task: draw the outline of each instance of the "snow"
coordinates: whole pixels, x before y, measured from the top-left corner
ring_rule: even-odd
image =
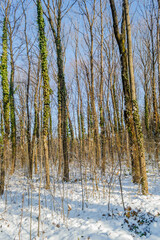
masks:
[[[93,181],[93,177],[88,176],[83,178],[82,184],[77,170],[71,176],[70,182],[64,183],[57,179],[56,175],[51,176],[51,189],[47,191],[42,183],[40,189],[40,174],[34,175],[32,182],[24,175],[23,170],[17,170],[13,176],[6,176],[5,190],[4,194],[0,199],[0,239],[4,240],[19,239],[25,240],[30,239],[41,240],[39,239],[70,240],[111,240],[115,239],[120,240],[145,239],[156,240],[160,239],[160,178],[157,172],[148,173],[149,189],[150,194],[146,196],[141,195],[138,186],[133,184],[131,180],[131,176],[127,173],[123,174],[122,181],[124,202],[126,210],[126,216],[124,213],[119,183],[118,172],[115,172],[111,182],[110,180],[109,173],[102,180],[99,174],[97,176],[97,184]],[[40,214],[39,237],[38,236],[39,197],[39,189],[40,191]],[[83,185],[84,198],[82,198],[82,187]],[[82,211],[82,199],[84,202],[84,208]],[[110,189],[110,197],[109,194],[109,187]],[[44,182],[44,175],[42,181]]]

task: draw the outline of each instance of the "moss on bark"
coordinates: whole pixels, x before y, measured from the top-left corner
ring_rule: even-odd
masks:
[[[43,81],[43,97],[44,101],[43,112],[43,140],[44,148],[45,160],[46,180],[46,188],[50,188],[49,168],[48,149],[47,139],[48,133],[48,127],[50,108],[50,95],[49,76],[48,71],[47,52],[47,43],[45,35],[45,25],[43,15],[43,11],[40,0],[37,0],[37,18],[39,34],[39,45],[41,57],[41,66]]]

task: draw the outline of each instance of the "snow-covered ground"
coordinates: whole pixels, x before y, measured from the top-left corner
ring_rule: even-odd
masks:
[[[110,175],[103,179],[97,176],[96,182],[92,177],[88,177],[81,182],[76,173],[72,174],[71,179],[69,183],[64,183],[51,176],[51,190],[46,190],[42,183],[40,189],[40,175],[34,175],[32,184],[23,173],[19,170],[11,177],[6,177],[6,185],[4,194],[0,200],[0,239],[4,240],[19,239],[25,240],[32,239],[74,240],[108,240],[113,239],[122,240],[141,239],[160,240],[160,177],[153,172],[148,175],[150,195],[146,196],[142,196],[139,192],[138,186],[133,185],[131,181],[131,176],[128,174],[123,175],[122,180],[124,204],[127,211],[125,216],[122,201],[122,195],[120,190],[118,174],[115,172],[114,176]],[[39,214],[40,212],[39,231],[39,238],[38,235],[38,224]],[[39,191],[40,193],[40,205],[39,202]],[[82,197],[82,189],[84,197]]]

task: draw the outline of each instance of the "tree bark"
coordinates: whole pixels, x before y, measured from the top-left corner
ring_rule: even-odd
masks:
[[[106,155],[106,151],[105,136],[105,125],[104,112],[103,107],[104,109],[103,102],[103,94],[104,96],[103,87],[104,80],[103,71],[104,71],[103,68],[103,17],[102,4],[102,0],[100,0],[100,10],[101,16],[100,14],[101,22],[101,41],[100,48],[101,46],[100,53],[100,93],[99,106],[100,116],[100,120],[101,136],[100,134],[101,142],[101,151],[102,167],[101,165],[102,170],[102,174],[105,174]]]
[[[48,127],[50,108],[50,94],[49,77],[48,73],[47,54],[47,43],[45,35],[43,12],[41,4],[41,0],[37,0],[37,18],[39,33],[39,45],[41,57],[41,65],[43,81],[43,98],[44,102],[43,113],[43,137],[44,151],[45,161],[46,181],[46,187],[47,189],[50,188],[50,177],[49,168],[48,149],[48,144],[47,140],[48,132]]]
[[[15,169],[16,161],[16,126],[15,109],[14,91],[14,81],[15,69],[14,64],[13,51],[13,47],[12,38],[13,38],[12,34],[12,30],[9,22],[10,30],[9,34],[10,48],[11,66],[10,86],[10,111],[11,129],[11,134],[12,152],[12,157],[11,170],[11,174],[13,174]]]
[[[25,10],[22,1],[22,6],[25,22],[24,30],[25,40],[27,56],[28,64],[27,82],[27,94],[26,99],[27,117],[27,138],[28,150],[29,168],[29,174],[30,178],[32,178],[33,170],[32,156],[31,141],[31,124],[30,115],[29,98],[30,91],[31,73],[31,63],[29,51],[29,45],[27,33],[27,18]]]
[[[48,16],[46,13],[45,15],[47,18],[51,28],[55,42],[56,46],[57,61],[58,75],[58,142],[60,153],[59,152],[60,160],[61,162],[61,140],[62,142],[63,155],[64,165],[63,180],[65,181],[69,181],[69,169],[68,154],[67,133],[67,107],[66,103],[67,99],[67,92],[65,82],[64,70],[63,63],[63,54],[61,36],[61,23],[62,17],[61,12],[62,4],[62,0],[58,0],[57,4],[56,2],[57,8],[57,15],[55,20],[55,24],[56,28],[54,27],[54,23],[52,18],[51,13],[50,1],[48,0],[46,4]],[[61,170],[61,163],[59,163],[59,174]],[[55,7],[53,3],[53,7],[55,11]]]
[[[2,48],[1,67],[2,87],[3,95],[3,103],[4,123],[4,135],[2,152],[1,161],[1,166],[0,191],[0,195],[2,195],[4,191],[5,177],[5,166],[7,159],[7,151],[9,148],[9,137],[10,131],[9,112],[9,92],[8,73],[8,69],[7,71],[8,66],[7,61],[8,61],[8,57],[7,50],[8,52],[7,33],[7,13],[9,5],[9,3],[8,3],[5,11],[5,15],[3,23],[3,27],[2,44]]]
[[[142,190],[143,194],[147,194],[148,192],[148,186],[146,174],[145,161],[143,143],[143,137],[141,127],[138,110],[138,106],[136,100],[135,102],[136,98],[132,100],[132,95],[134,98],[135,94],[134,81],[132,84],[132,88],[130,82],[129,84],[129,79],[127,54],[125,44],[125,28],[126,24],[125,23],[125,18],[127,21],[127,29],[130,22],[129,23],[127,19],[126,16],[127,15],[125,7],[126,7],[126,1],[124,2],[123,3],[122,18],[121,31],[121,35],[119,32],[118,24],[118,20],[114,0],[110,0],[110,4],[112,12],[114,32],[119,48],[119,50],[121,58],[121,73],[122,77],[123,89],[125,100],[125,113],[124,111],[125,122],[128,130],[130,143],[130,148],[132,163],[132,168],[133,182],[141,183],[140,182],[140,177],[142,177]],[[131,72],[133,68],[130,68],[129,72]],[[141,172],[142,176],[140,176],[140,169],[141,167]],[[129,66],[131,63],[130,61]],[[127,50],[130,51],[130,49]],[[129,35],[128,38],[129,40]],[[133,115],[132,113],[133,110]]]
[[[136,135],[138,147],[139,159],[140,171],[141,175],[142,193],[144,194],[148,194],[148,184],[146,170],[145,158],[144,149],[143,137],[141,124],[139,115],[138,102],[137,104],[135,85],[134,75],[133,62],[132,49],[131,30],[129,12],[129,7],[128,0],[124,0],[124,4],[126,21],[127,38],[128,54],[128,61],[129,65],[128,67],[129,71],[130,83],[131,94],[132,102],[132,108],[133,118],[135,126]]]

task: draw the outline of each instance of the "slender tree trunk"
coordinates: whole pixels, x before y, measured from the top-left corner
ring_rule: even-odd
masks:
[[[121,72],[123,88],[125,104],[125,110],[124,112],[125,122],[128,130],[130,143],[130,149],[132,164],[132,170],[133,182],[139,183],[140,181],[140,175],[139,156],[138,151],[137,140],[134,121],[132,113],[132,103],[130,87],[129,80],[128,71],[127,56],[125,44],[125,17],[124,6],[123,4],[122,18],[121,31],[121,35],[119,32],[118,24],[118,20],[114,0],[110,0],[110,4],[112,12],[113,22],[114,31],[115,35],[118,45],[121,58]]]
[[[63,158],[62,143],[62,133],[61,118],[61,96],[60,83],[58,80],[58,158],[59,162],[58,165],[59,163],[58,168],[58,172],[59,176],[61,172],[61,167]]]
[[[67,105],[67,111],[68,121],[70,136],[71,137],[70,144],[70,159],[71,161],[73,157],[74,147],[74,132],[72,123],[69,111],[68,103]]]
[[[89,76],[88,70],[86,66],[84,66],[85,68],[86,77],[88,81],[89,84],[87,84],[86,78],[85,80],[85,84],[87,96],[87,126],[88,130],[87,128],[88,134],[88,145],[87,143],[88,147],[88,162],[90,163],[90,167],[92,164],[92,167],[95,167],[95,162],[91,163],[91,140],[93,133],[92,135],[93,129],[93,123],[91,114],[90,99],[90,85],[89,78],[88,74]]]
[[[145,94],[144,99],[145,97],[145,129],[146,127],[147,137],[149,133],[149,116],[148,101],[148,95],[146,90]]]
[[[150,29],[151,45],[152,62],[152,76],[151,81],[152,93],[153,109],[153,127],[154,135],[157,135],[158,127],[158,117],[157,100],[156,90],[155,75],[155,53],[154,44],[153,27],[153,18],[151,15],[151,25]]]
[[[49,147],[49,160],[50,158],[53,162],[53,153],[54,155],[53,148],[53,139],[52,124],[52,117],[51,110],[50,108],[49,122],[49,138],[50,136],[49,140],[49,144],[50,142]]]
[[[62,48],[60,36],[61,24],[60,25],[61,20],[61,16],[60,9],[59,10],[58,22],[57,27],[57,36],[56,40],[57,56],[58,74],[58,80],[60,83],[60,90],[61,108],[61,119],[62,133],[61,131],[62,137],[63,154],[64,162],[64,181],[68,181],[69,179],[69,170],[68,155],[67,136],[67,112],[66,99],[67,95],[66,90],[63,68],[63,63]]]
[[[37,98],[38,94],[39,82],[40,66],[40,56],[38,60],[37,78],[37,83],[35,91],[34,100],[34,127],[33,131],[32,144],[32,165],[35,162],[35,174],[37,174],[37,143],[36,145],[37,136],[38,120],[38,105],[37,107],[38,102]],[[35,158],[35,161],[34,160]]]
[[[31,72],[31,63],[29,51],[29,46],[27,32],[27,18],[25,10],[22,1],[22,7],[25,20],[25,24],[24,31],[26,47],[27,55],[28,65],[27,82],[27,95],[26,99],[27,117],[27,138],[28,150],[29,168],[29,174],[30,178],[32,178],[33,170],[32,156],[31,141],[31,124],[30,115],[29,98],[30,90]]]
[[[4,121],[4,133],[3,146],[1,160],[1,169],[0,188],[0,195],[2,195],[4,191],[5,177],[5,166],[7,159],[7,149],[9,149],[9,136],[10,132],[9,113],[9,90],[8,75],[7,66],[8,56],[7,52],[8,48],[7,39],[7,12],[9,5],[8,5],[5,11],[5,15],[3,23],[3,27],[2,44],[2,48],[1,67],[2,87],[3,95],[3,103]]]
[[[16,159],[16,127],[15,110],[14,92],[14,77],[15,71],[13,55],[12,37],[12,30],[10,25],[10,35],[9,33],[10,48],[11,66],[10,86],[10,111],[11,129],[11,134],[12,152],[12,157],[11,170],[11,174],[13,174],[15,169]]]
[[[160,19],[160,0],[156,0],[158,1],[158,11],[157,26],[157,46],[158,62],[158,85],[159,101],[158,105],[159,107],[159,115],[160,113],[160,21],[159,23]]]
[[[91,86],[90,91],[91,107],[93,119],[94,138],[95,143],[96,159],[96,165],[99,166],[100,156],[100,148],[99,135],[98,124],[98,120],[96,111],[95,102],[94,80],[94,76],[93,69],[94,69],[93,64],[93,34],[92,27],[90,27],[91,46],[90,57],[90,63],[91,79]]]
[[[104,69],[103,71],[103,17],[102,4],[102,0],[100,0],[100,4],[101,20],[101,42],[100,59],[100,93],[99,106],[100,116],[100,120],[101,136],[100,134],[101,142],[101,149],[102,169],[102,174],[105,174],[106,155],[106,150],[105,145],[106,147],[105,140],[105,125],[103,105],[103,94],[104,96],[103,89],[103,84],[104,80],[103,73]]]
[[[77,111],[78,127],[78,133],[80,144],[81,150],[78,152],[83,155],[79,157],[81,158],[80,159],[84,160],[83,159],[85,151],[84,142],[84,123],[83,108],[82,101],[81,90],[79,81],[78,70],[78,40],[77,35],[76,37],[76,41],[75,58],[75,64],[76,62],[75,71],[76,79],[78,91],[78,102]]]
[[[21,100],[21,104],[22,108],[20,118],[20,151],[21,155],[20,153],[21,159],[21,166],[23,169],[25,161],[26,160],[24,156],[25,156],[25,130],[26,126],[25,125],[26,121],[25,116],[25,101],[24,99],[26,98],[22,99]]]
[[[1,149],[0,154],[1,165],[0,163],[1,170],[0,173],[1,173],[0,178],[0,197],[3,194],[4,190],[5,173],[5,168],[4,153],[4,116],[2,103],[0,103],[1,105],[1,127],[0,125],[1,129],[1,138],[0,145],[1,143],[0,151]]]
[[[50,179],[49,168],[48,149],[48,143],[47,139],[48,133],[48,127],[50,108],[50,94],[49,77],[48,73],[47,54],[47,43],[45,35],[44,23],[43,12],[40,0],[37,0],[37,18],[39,33],[39,45],[41,57],[41,66],[43,81],[43,98],[44,102],[43,113],[43,137],[44,151],[45,161],[46,181],[46,188],[50,188]]]
[[[117,121],[117,126],[118,132],[121,136],[121,126],[120,122],[119,109],[118,103],[116,90],[115,85],[115,84],[117,80],[116,72],[114,72],[113,77],[113,84],[112,88],[114,103],[114,107],[116,115]],[[116,71],[116,69],[113,70]]]
[[[140,121],[138,105],[136,97],[135,85],[134,74],[133,63],[132,48],[131,31],[129,13],[129,9],[128,0],[124,0],[124,4],[126,20],[127,37],[128,55],[129,70],[130,84],[131,91],[132,105],[133,118],[134,120],[136,135],[138,147],[139,157],[140,171],[141,175],[142,193],[144,194],[148,194],[148,184],[146,172],[145,156],[144,151],[144,147],[143,138],[142,129]]]
[[[69,169],[68,154],[67,133],[67,107],[66,103],[67,99],[67,92],[65,82],[64,70],[63,65],[63,55],[61,37],[61,24],[62,16],[61,14],[62,0],[58,0],[57,5],[57,15],[55,21],[55,23],[56,29],[55,29],[53,20],[51,14],[50,5],[50,1],[48,0],[46,5],[48,13],[48,17],[46,13],[47,18],[51,28],[54,38],[56,46],[57,59],[58,75],[58,142],[60,153],[59,152],[60,160],[61,162],[61,137],[62,139],[63,158],[64,162],[64,169],[63,177],[64,181],[69,181]],[[59,163],[59,174],[61,170],[61,163]]]

